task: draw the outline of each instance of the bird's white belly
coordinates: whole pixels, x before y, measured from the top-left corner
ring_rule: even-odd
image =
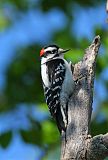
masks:
[[[41,74],[42,80],[45,86],[48,87],[50,84],[47,71],[47,67],[46,64],[42,64],[44,65],[41,65]]]

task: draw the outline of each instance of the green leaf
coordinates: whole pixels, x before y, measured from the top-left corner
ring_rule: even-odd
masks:
[[[46,144],[50,144],[48,145],[52,144],[57,143],[59,138],[60,138],[60,135],[58,130],[56,124],[50,121],[44,121],[42,124],[42,133],[43,137],[42,135],[43,139],[43,143]]]
[[[104,134],[107,133],[108,129],[108,121],[101,122],[101,123],[95,121],[91,123],[91,132],[93,136],[100,134]]]
[[[41,144],[42,146],[42,140],[41,142],[42,138],[42,128],[39,122],[37,122],[31,117],[29,117],[30,121],[32,125],[32,127],[28,130],[20,130],[21,135],[24,141],[27,143],[35,144],[40,146]]]
[[[4,12],[0,7],[0,31],[4,31],[8,26],[9,28],[9,26],[11,23],[9,19],[7,19],[9,18],[5,16]]]
[[[20,130],[21,135],[24,141],[27,143],[38,145],[40,145],[38,146],[42,145],[42,140],[41,142],[42,138],[42,133],[39,129],[33,128],[27,131],[23,130]]]
[[[0,135],[0,145],[4,148],[6,148],[9,144],[11,142],[12,136],[12,132],[10,131],[6,133]]]

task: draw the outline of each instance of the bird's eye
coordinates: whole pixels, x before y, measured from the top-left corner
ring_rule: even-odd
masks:
[[[56,53],[56,49],[54,49],[53,51],[52,49],[52,54]]]
[[[51,51],[46,51],[46,54],[51,54]]]

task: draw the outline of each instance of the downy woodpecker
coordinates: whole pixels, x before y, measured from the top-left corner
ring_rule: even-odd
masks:
[[[70,65],[64,58],[64,53],[69,51],[69,49],[63,50],[65,49],[60,48],[56,45],[49,45],[41,50],[40,52],[41,62],[41,74],[46,101],[47,104],[50,112],[57,124],[58,128],[61,134],[62,131],[66,131],[67,121],[68,121],[67,112],[67,103],[70,96],[73,92],[74,88],[74,83]]]

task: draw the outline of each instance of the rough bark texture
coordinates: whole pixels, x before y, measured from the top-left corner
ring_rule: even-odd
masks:
[[[84,55],[83,60],[75,64],[73,73],[74,79],[77,83],[75,89],[75,90],[69,101],[68,108],[68,124],[66,134],[64,133],[62,134],[61,155],[61,160],[103,160],[108,154],[108,134],[104,135],[99,135],[92,138],[89,134],[89,129],[91,118],[92,109],[93,95],[94,79],[95,73],[96,59],[100,44],[100,37],[96,36],[93,41],[91,45],[85,50],[85,54]]]

